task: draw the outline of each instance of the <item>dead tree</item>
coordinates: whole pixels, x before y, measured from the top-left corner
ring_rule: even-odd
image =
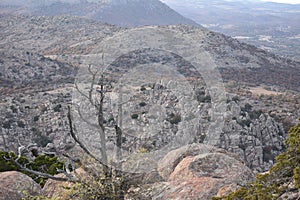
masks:
[[[102,72],[100,79],[101,80],[97,80],[98,75],[100,71],[99,69],[93,71],[92,65],[88,65],[88,72],[91,76],[91,83],[88,89],[88,94],[84,93],[79,87],[77,83],[75,83],[75,87],[77,91],[90,105],[92,109],[96,110],[95,116],[97,123],[93,123],[87,120],[82,112],[78,106],[76,110],[77,111],[81,120],[97,130],[99,134],[100,142],[99,146],[100,148],[101,159],[98,159],[98,157],[88,150],[88,149],[80,139],[76,135],[74,131],[74,125],[72,119],[71,113],[71,109],[69,107],[68,115],[68,119],[70,127],[70,133],[72,137],[86,153],[100,163],[103,167],[103,171],[106,176],[109,176],[110,172],[108,165],[108,160],[106,142],[106,137],[104,123],[104,113],[103,109],[105,94],[106,93],[104,83],[104,77]],[[95,86],[98,85],[97,89]],[[97,93],[97,98],[95,97]],[[75,106],[77,105],[72,105]]]
[[[88,72],[91,76],[91,83],[88,89],[87,93],[80,89],[77,83],[75,83],[75,87],[79,94],[88,101],[90,106],[96,111],[95,120],[98,123],[93,123],[84,118],[82,111],[76,105],[72,105],[75,109],[79,115],[80,119],[96,129],[98,133],[100,140],[100,158],[93,153],[89,149],[85,144],[78,136],[76,129],[76,125],[73,119],[71,106],[68,106],[68,110],[67,117],[69,125],[69,134],[84,152],[89,156],[102,165],[103,169],[103,174],[108,178],[111,174],[111,170],[109,169],[106,142],[106,137],[104,123],[104,101],[106,90],[103,79],[104,78],[102,73],[99,80],[98,80],[100,69],[93,70],[91,64],[88,67]],[[28,147],[19,144],[18,159],[6,158],[13,162],[17,166],[22,170],[42,177],[60,181],[69,181],[76,182],[71,173],[67,165],[64,170],[58,170],[58,172],[66,174],[66,178],[58,178],[45,173],[38,172],[21,165],[18,161],[21,156],[28,151]],[[64,155],[67,159],[66,165],[73,164],[72,157]],[[120,134],[121,130],[122,129],[116,128],[117,135]],[[121,146],[120,141],[120,136],[116,136],[118,139],[118,146]],[[117,127],[119,126],[116,124]]]

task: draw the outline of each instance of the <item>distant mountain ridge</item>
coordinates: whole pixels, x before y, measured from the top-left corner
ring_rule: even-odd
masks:
[[[182,16],[170,8],[165,4],[158,0],[94,0],[96,1],[80,0],[38,1],[34,0],[20,1],[7,1],[5,0],[0,3],[0,12],[5,13],[30,14],[42,16],[70,15],[74,15],[102,21],[107,23],[124,27],[135,27],[147,25],[168,25],[185,24],[197,26],[201,26],[193,21]]]
[[[254,1],[243,1],[233,0],[235,1],[219,0],[161,0],[173,9],[184,16],[191,19],[205,27],[213,31],[219,32],[236,38],[244,42],[251,44],[268,51],[297,60],[300,60],[300,41],[299,37],[300,29],[299,23],[300,15],[300,4],[287,4],[270,2]]]

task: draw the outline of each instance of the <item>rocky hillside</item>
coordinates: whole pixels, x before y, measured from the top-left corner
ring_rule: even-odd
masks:
[[[201,77],[190,63],[177,54],[152,48],[144,48],[124,54],[117,58],[108,68],[106,79],[109,85],[105,102],[105,125],[110,136],[114,127],[110,116],[116,114],[113,103],[117,98],[117,84],[120,78],[128,80],[126,91],[123,118],[124,140],[124,151],[136,153],[158,151],[176,139],[181,139],[189,143],[195,142],[200,143],[207,142],[212,127],[219,132],[215,139],[215,146],[220,147],[235,153],[252,169],[258,171],[263,171],[269,168],[275,157],[283,148],[282,142],[285,136],[285,132],[280,122],[276,120],[276,112],[271,116],[268,112],[262,111],[253,101],[230,94],[219,104],[213,102],[212,89],[205,84],[205,78]],[[15,49],[10,51],[2,51],[1,56],[1,80],[10,91],[2,93],[1,106],[1,147],[5,149],[16,150],[19,143],[25,144],[33,141],[42,147],[50,146],[58,152],[62,151],[75,144],[70,138],[66,116],[66,106],[71,103],[74,92],[69,84],[75,77],[73,65],[84,71],[89,63],[89,58],[98,55],[95,65],[100,66],[102,61],[100,56],[103,43],[107,38],[135,32],[140,29],[124,29],[102,23],[76,17],[59,16],[53,17],[42,17],[1,15],[0,28],[2,49]],[[182,38],[208,54],[215,65],[220,69],[225,81],[235,80],[254,85],[264,83],[278,86],[284,89],[292,89],[297,90],[300,70],[299,63],[276,57],[271,54],[223,35],[194,27],[182,26],[146,27],[147,31],[153,30],[149,33],[164,33],[171,30],[174,38]],[[93,133],[84,126],[78,125],[77,129],[79,133]],[[214,110],[222,105],[225,111],[215,116]],[[216,117],[224,120],[224,126],[218,127],[215,121]],[[249,73],[260,72],[257,76],[265,78],[261,79],[255,77],[244,77]],[[114,144],[111,139],[107,141],[108,149],[113,150]],[[279,70],[281,76],[274,78],[270,72]],[[124,38],[123,44],[130,43],[130,38]],[[76,78],[86,77],[80,71]],[[95,84],[95,93],[99,85]],[[191,39],[197,37],[197,42]],[[275,112],[278,107],[272,107]],[[18,92],[16,88],[23,88]],[[95,139],[91,143],[98,143]]]
[[[182,16],[158,0],[118,0],[96,1],[69,1],[65,0],[55,1],[54,0],[45,2],[26,0],[28,1],[16,2],[11,2],[5,1],[0,4],[0,10],[3,13],[34,14],[32,15],[47,16],[71,15],[84,17],[97,20],[124,27],[132,27],[148,25],[160,25],[183,24],[188,24],[198,26],[198,24]]]
[[[49,58],[56,58],[57,55],[65,62],[76,64],[82,60],[79,55],[86,55],[90,52],[96,49],[101,49],[100,42],[105,38],[125,30],[117,27],[81,18],[61,16],[59,17],[34,17],[22,16],[2,15],[0,24],[2,28],[1,31],[1,40],[0,44],[3,49],[8,48],[12,48],[23,49],[30,52],[34,52],[45,55],[53,55]],[[278,86],[284,89],[289,89],[298,91],[300,87],[298,82],[300,63],[292,60],[281,58],[250,45],[243,43],[224,35],[206,30],[199,29],[188,26],[183,26],[177,30],[191,31],[194,34],[198,34],[198,43],[202,49],[208,52],[221,72],[224,81],[228,81],[232,80],[253,85],[262,85]],[[180,31],[174,35],[179,35]]]
[[[21,15],[0,15],[1,20],[0,24],[1,30],[1,34],[0,47],[3,49],[21,49],[40,54],[45,55],[57,54],[62,56],[67,53],[78,54],[86,54],[89,50],[93,49],[93,46],[103,40],[103,38],[107,37],[120,30],[118,27],[82,18],[66,16],[48,17],[40,17]]]
[[[0,51],[0,62],[1,72],[0,76],[1,90],[18,89],[22,88],[35,89],[43,88],[45,90],[53,85],[57,86],[69,83],[73,83],[76,70],[73,66],[46,58],[40,55],[26,51],[16,50],[11,50],[7,51]]]

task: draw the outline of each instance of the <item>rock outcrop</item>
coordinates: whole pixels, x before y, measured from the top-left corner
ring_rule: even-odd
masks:
[[[161,159],[161,163],[158,168],[159,173],[166,179],[165,182],[160,182],[149,185],[144,185],[140,187],[129,190],[128,199],[138,199],[142,198],[157,199],[209,199],[213,196],[219,195],[223,195],[235,190],[238,186],[247,182],[253,180],[254,176],[250,169],[242,162],[236,159],[234,155],[224,151],[219,154],[217,148],[199,144],[195,144],[191,145],[188,145],[170,152],[165,157]]]
[[[168,180],[169,176],[171,175],[175,168],[183,159],[187,157],[196,156],[200,154],[208,153],[212,152],[216,152],[217,148],[211,146],[200,144],[190,144],[192,145],[187,145],[172,151],[167,154],[158,163],[158,171],[161,176],[162,177],[166,180]]]
[[[253,175],[250,169],[248,168],[242,163],[233,158],[221,153],[207,153],[205,154],[201,154],[197,156],[193,156],[187,157],[180,162],[176,167],[173,173],[170,175],[169,180],[173,188],[173,189],[167,191],[163,196],[166,199],[209,199],[211,196],[216,194],[223,187],[234,183],[238,184],[245,183],[253,178]]]
[[[218,147],[225,149],[239,155],[241,159],[245,162],[247,166],[256,171],[261,172],[268,170],[273,164],[276,156],[283,150],[284,130],[281,124],[277,123],[274,119],[267,114],[264,114],[260,111],[245,108],[251,104],[246,104],[245,106],[239,105],[234,102],[228,103],[227,119],[225,123],[219,140]]]
[[[30,196],[41,195],[42,191],[40,187],[36,182],[26,175],[22,173],[15,171],[9,171],[7,172],[1,172],[0,175],[0,199],[7,200],[22,200],[20,199],[27,197],[25,196]]]

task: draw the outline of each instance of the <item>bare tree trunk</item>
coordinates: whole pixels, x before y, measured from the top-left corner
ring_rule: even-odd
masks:
[[[116,130],[116,144],[117,148],[116,155],[117,165],[117,169],[122,170],[122,165],[121,161],[122,155],[122,131],[123,113],[123,108],[122,110],[123,102],[123,98],[122,87],[120,87],[119,101],[118,108],[118,118]]]
[[[101,148],[101,157],[103,165],[103,170],[106,177],[110,176],[110,172],[109,171],[107,154],[106,141],[104,123],[104,118],[103,107],[104,99],[105,95],[104,94],[103,77],[102,77],[100,89],[101,90],[100,97],[100,101],[98,109],[98,123],[100,130],[99,129]]]
[[[123,103],[122,92],[122,87],[120,87],[119,95],[118,112],[118,116],[117,121],[115,126],[116,136],[116,164],[114,172],[115,180],[117,180],[120,178],[122,178],[122,161],[121,163],[122,155],[122,125],[123,115],[122,117],[123,111],[122,107]],[[124,194],[122,188],[122,186],[118,184],[115,184],[114,189],[115,194],[117,199],[123,199]]]

